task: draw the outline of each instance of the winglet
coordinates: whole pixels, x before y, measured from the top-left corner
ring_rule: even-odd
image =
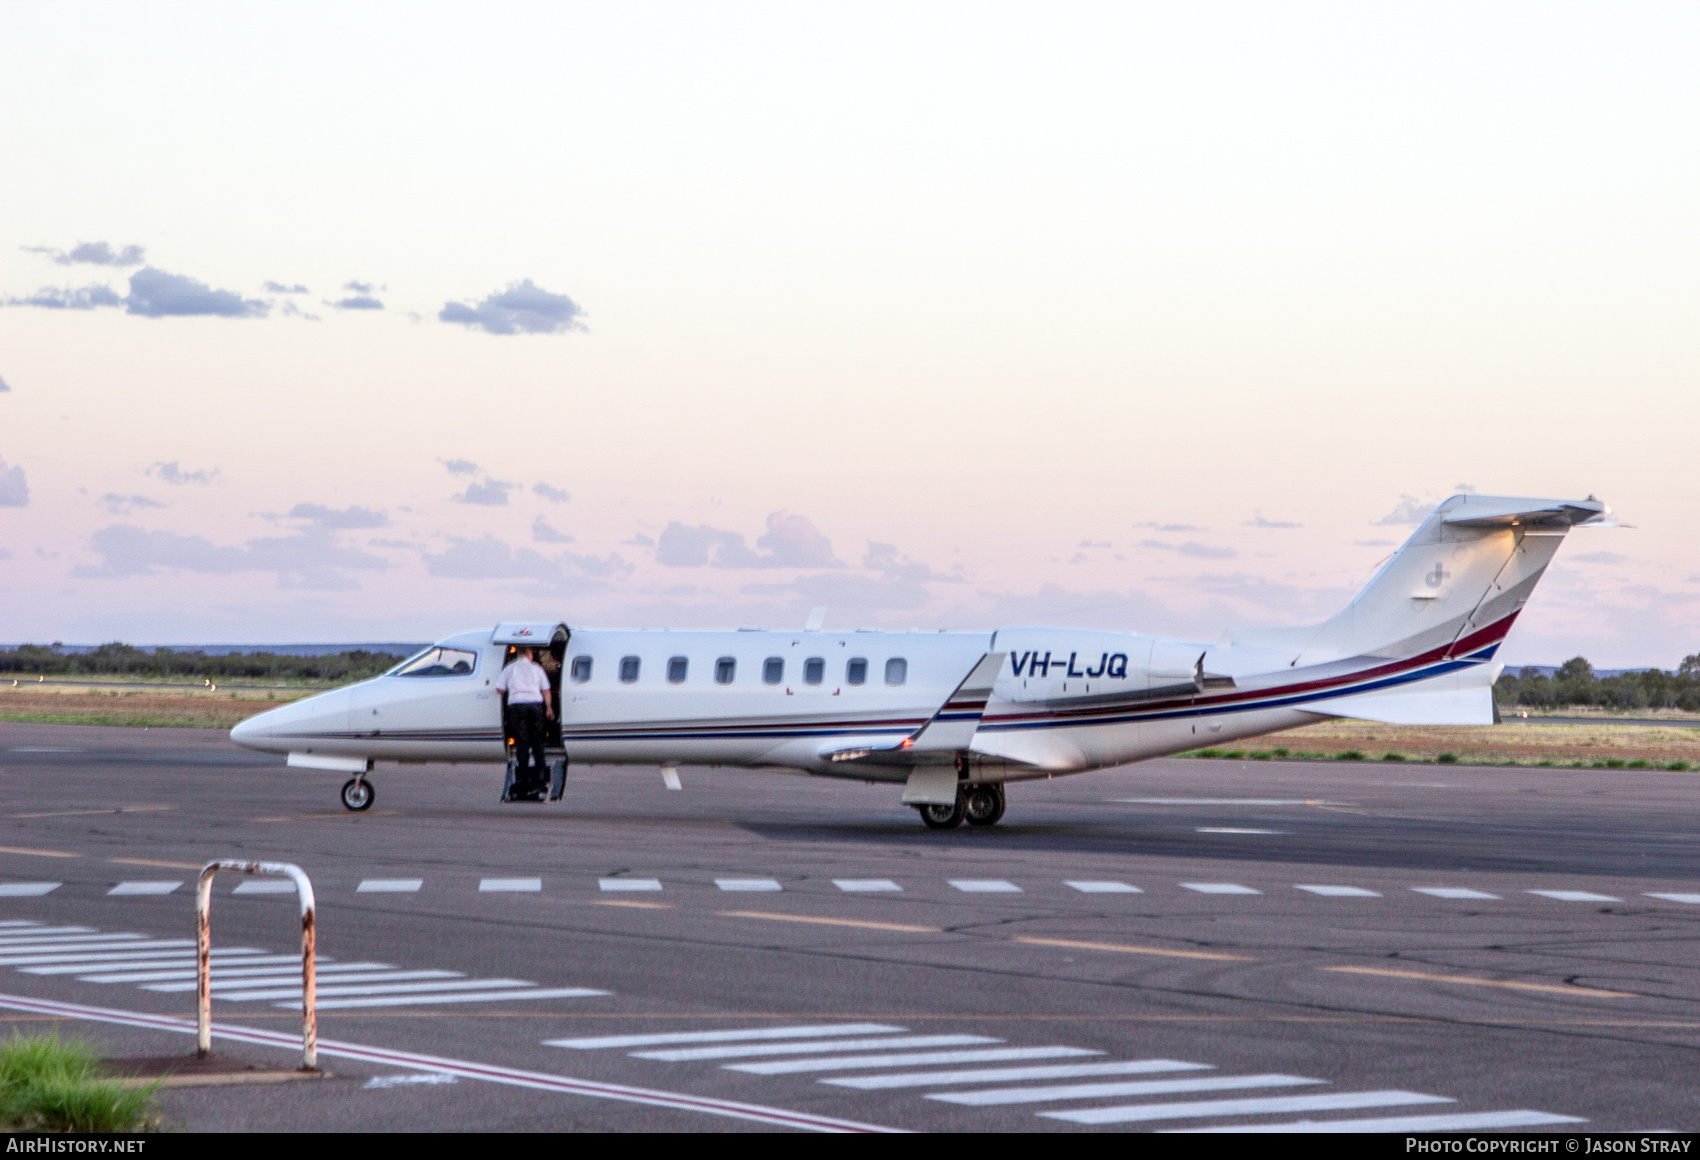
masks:
[[[984,655],[944,704],[923,727],[903,743],[903,749],[929,751],[966,749],[979,725],[992,690],[1008,653],[996,652]]]

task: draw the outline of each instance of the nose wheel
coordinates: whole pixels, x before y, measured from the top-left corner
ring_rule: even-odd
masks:
[[[348,810],[358,812],[368,810],[373,802],[375,795],[372,785],[362,777],[354,777],[343,785],[340,795],[342,803]]]

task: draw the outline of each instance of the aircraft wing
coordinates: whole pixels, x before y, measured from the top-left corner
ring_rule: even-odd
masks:
[[[821,757],[832,762],[857,762],[908,766],[934,764],[953,766],[956,754],[967,749],[981,720],[988,700],[1007,654],[988,652],[980,659],[951,695],[919,730],[897,742],[882,741],[864,745],[838,746],[823,751]]]

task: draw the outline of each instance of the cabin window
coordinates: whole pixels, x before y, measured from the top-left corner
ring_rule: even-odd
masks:
[[[668,661],[667,678],[670,684],[681,684],[686,680],[688,669],[688,658],[682,657],[673,657]]]
[[[852,658],[847,662],[846,671],[846,683],[851,686],[862,686],[866,680],[868,663],[866,658]]]
[[[891,658],[886,662],[885,671],[885,683],[889,686],[900,686],[905,683],[907,674],[907,661],[903,658]]]
[[[777,685],[782,682],[784,670],[784,659],[779,657],[770,657],[764,662],[763,671],[763,682],[768,685]]]
[[[430,647],[390,671],[390,675],[406,677],[435,677],[468,675],[476,668],[477,654],[471,651],[438,647]]]
[[[717,684],[728,685],[732,683],[735,677],[736,663],[735,657],[721,657],[716,661],[715,670],[715,680]]]
[[[809,685],[821,685],[824,675],[824,658],[815,657],[805,660],[803,671],[805,683]]]
[[[593,663],[593,658],[585,655],[575,656],[571,664],[571,676],[574,682],[582,684],[588,682],[591,678]]]
[[[620,682],[629,684],[634,683],[638,680],[640,669],[640,658],[633,656],[628,656],[621,659],[619,671]]]

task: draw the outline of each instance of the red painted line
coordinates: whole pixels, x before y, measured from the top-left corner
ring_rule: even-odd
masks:
[[[317,1049],[320,1055],[433,1072],[519,1087],[684,1110],[809,1131],[837,1133],[891,1133],[903,1130],[759,1105],[607,1083],[320,1038]],[[0,1008],[194,1035],[197,1029],[193,1021],[158,1015],[0,994]],[[301,1036],[215,1022],[212,1035],[235,1041],[299,1051]]]

